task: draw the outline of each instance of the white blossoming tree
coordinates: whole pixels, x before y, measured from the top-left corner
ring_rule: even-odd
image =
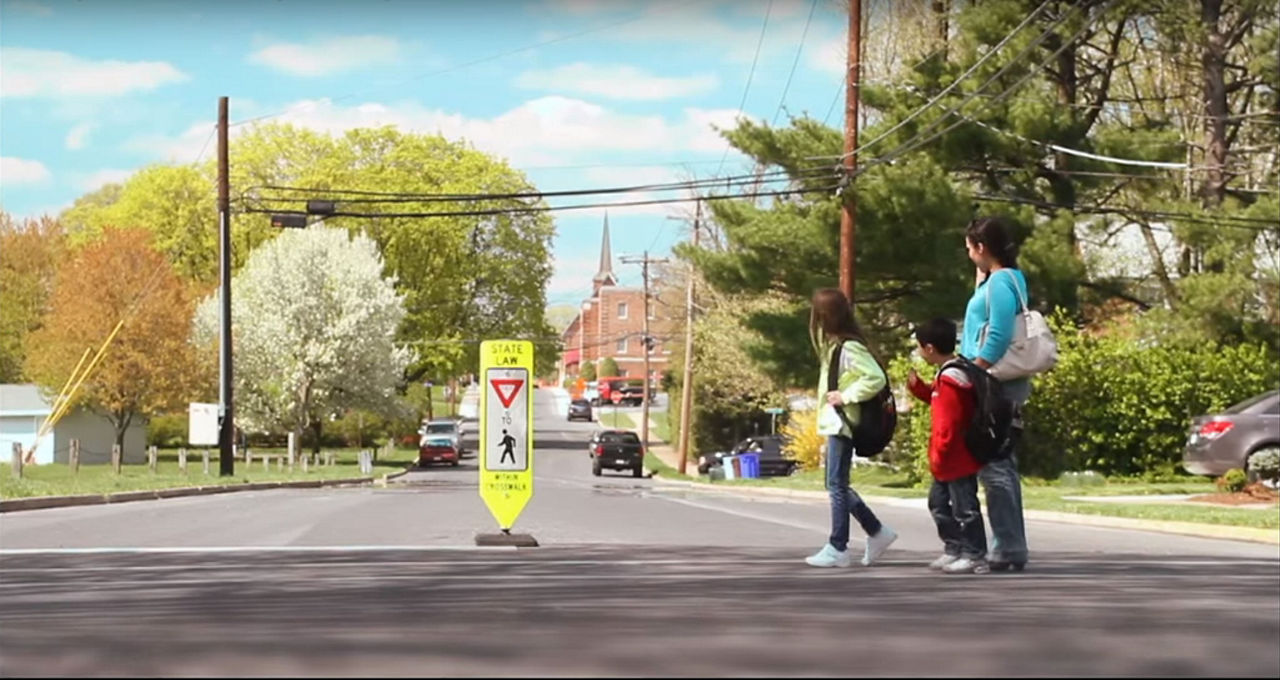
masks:
[[[305,230],[290,230],[256,249],[232,282],[233,353],[236,423],[245,430],[261,432],[312,431],[317,448],[325,419],[342,409],[357,408],[393,416],[396,409],[395,390],[413,356],[411,350],[397,345],[394,338],[405,311],[402,297],[395,292],[395,281],[383,278],[384,264],[372,239],[317,225]],[[219,295],[215,291],[197,310],[194,333],[203,345],[217,342]]]

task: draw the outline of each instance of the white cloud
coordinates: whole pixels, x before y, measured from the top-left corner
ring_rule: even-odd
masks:
[[[806,49],[804,58],[808,66],[816,71],[838,75],[845,73],[847,67],[848,45],[847,39],[840,37],[823,40]]]
[[[333,134],[355,128],[393,125],[404,131],[442,135],[451,139],[464,139],[481,151],[502,156],[518,167],[562,164],[578,159],[597,159],[606,154],[616,158],[618,152],[722,152],[728,144],[709,128],[710,123],[731,124],[735,111],[686,108],[680,118],[673,121],[660,115],[640,115],[617,112],[586,101],[558,96],[547,96],[531,100],[492,118],[473,118],[412,103],[395,104],[369,103],[341,106],[328,99],[302,100],[285,107],[286,112],[272,120]],[[197,123],[175,138],[161,135],[145,135],[126,142],[126,148],[184,162],[195,160],[211,130],[212,121]]]
[[[83,179],[80,184],[85,191],[94,191],[108,184],[115,183],[122,183],[130,177],[136,171],[131,169],[127,169],[105,168],[92,173]]]
[[[76,125],[69,131],[65,139],[65,145],[67,149],[74,150],[78,150],[84,148],[88,138],[89,134],[97,125],[89,122],[85,122]]]
[[[576,303],[589,295],[592,288],[592,280],[599,266],[599,254],[568,257],[553,255],[553,274],[547,285],[547,299],[562,303],[567,302]],[[598,232],[595,239],[599,240]]]
[[[51,176],[47,168],[39,161],[31,160],[8,156],[0,157],[0,181],[6,184],[31,183],[36,183],[48,180]]]
[[[189,163],[211,157],[213,143],[211,137],[215,129],[215,123],[211,120],[192,125],[175,138],[160,134],[145,134],[127,140],[122,147],[126,150],[148,154],[168,162]],[[234,138],[242,128],[235,127],[229,131]]]
[[[546,70],[527,71],[519,75],[515,82],[519,88],[593,95],[622,100],[662,100],[702,93],[716,88],[720,82],[713,73],[683,77],[666,77],[654,75],[636,67],[625,65],[596,65],[579,62]]]
[[[0,48],[0,97],[59,97],[92,95],[103,96],[117,96],[136,91],[148,91],[166,84],[184,81],[187,76],[167,62],[153,62],[143,61],[127,62],[115,60],[89,61],[64,52],[16,47]]]
[[[308,44],[290,43],[281,43],[268,46],[250,55],[249,60],[292,75],[307,77],[314,77],[346,72],[374,65],[395,63],[399,58],[402,47],[395,38],[375,35],[337,37],[317,40]]]

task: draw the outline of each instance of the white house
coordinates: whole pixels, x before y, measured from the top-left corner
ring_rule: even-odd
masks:
[[[81,460],[83,464],[108,463],[115,440],[115,431],[109,420],[84,408],[75,408],[65,414],[51,431],[42,438],[35,452],[34,460],[36,464],[68,463],[70,441],[77,438],[80,442]],[[14,442],[21,443],[25,452],[32,446],[41,425],[52,411],[52,398],[46,396],[35,384],[0,384],[0,460],[10,461]],[[124,444],[124,461],[130,463],[139,463],[145,461],[146,427],[144,423],[134,423],[127,429]]]

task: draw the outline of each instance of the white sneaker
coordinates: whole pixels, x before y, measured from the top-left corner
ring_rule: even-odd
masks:
[[[960,559],[959,556],[944,553],[928,565],[929,570],[939,571],[948,565]]]
[[[852,559],[848,551],[839,551],[829,544],[826,544],[821,550],[805,559],[806,563],[814,567],[822,568],[847,567],[851,565]]]
[[[991,572],[990,568],[985,559],[962,557],[942,567],[941,571],[947,574],[986,574]]]
[[[887,526],[882,525],[881,529],[876,535],[868,537],[866,541],[866,546],[861,563],[864,566],[871,566],[899,536],[892,529]]]

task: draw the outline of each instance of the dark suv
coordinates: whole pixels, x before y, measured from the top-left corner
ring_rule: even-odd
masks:
[[[749,437],[741,441],[728,451],[719,451],[699,457],[698,470],[700,474],[709,474],[712,468],[722,466],[724,457],[746,453],[754,453],[759,456],[760,476],[789,476],[798,465],[796,461],[786,456],[783,450],[786,440],[780,435],[773,435],[761,435]]]

